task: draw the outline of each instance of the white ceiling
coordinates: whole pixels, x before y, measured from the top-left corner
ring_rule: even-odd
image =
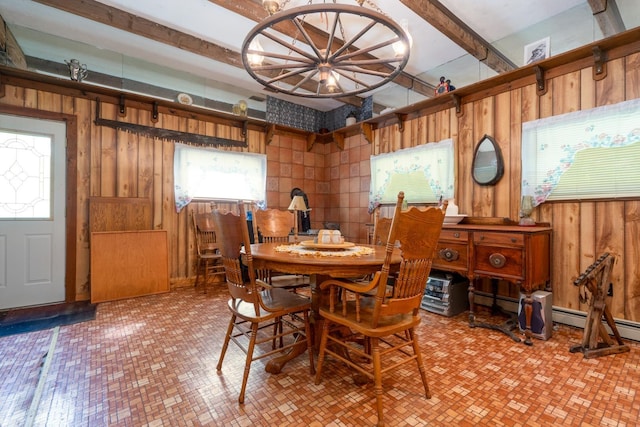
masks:
[[[29,0],[0,0],[0,14],[16,37],[26,56],[64,64],[65,60],[76,58],[87,65],[90,72],[86,82],[91,84],[91,73],[102,73],[121,78],[134,80],[173,90],[232,104],[253,95],[264,98],[268,94],[242,69],[90,20]],[[552,56],[601,39],[602,35],[587,0],[439,0],[442,4],[485,40],[490,43],[517,66],[524,65],[524,46],[549,36]],[[407,18],[413,43],[410,59],[405,71],[435,86],[442,74],[458,87],[468,85],[496,74],[397,0],[377,0],[377,4],[385,14],[397,21]],[[224,47],[239,53],[244,37],[256,23],[205,0],[98,0],[102,3]],[[393,108],[401,107],[423,100],[424,96],[391,83],[371,93],[376,103]],[[626,28],[630,29],[640,25],[640,0],[615,0]],[[339,101],[276,96],[321,110],[330,110],[343,104]],[[250,109],[265,111],[265,102],[248,100]],[[291,0],[286,7],[306,4],[309,0]],[[354,0],[343,0],[338,3],[355,4]],[[82,3],[70,0],[66,3]]]

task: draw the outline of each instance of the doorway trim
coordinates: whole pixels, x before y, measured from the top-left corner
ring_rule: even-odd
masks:
[[[77,222],[77,140],[78,136],[76,116],[70,114],[58,113],[23,107],[4,104],[0,104],[0,113],[32,118],[66,122],[66,159],[65,163],[66,175],[66,190],[65,211],[66,215],[65,228],[65,244],[66,248],[65,267],[65,302],[75,302],[77,293],[76,286]]]

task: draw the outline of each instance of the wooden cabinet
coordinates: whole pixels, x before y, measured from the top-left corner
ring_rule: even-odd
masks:
[[[436,255],[433,262],[432,268],[461,274],[469,279],[470,324],[473,326],[475,322],[474,309],[474,279],[481,277],[506,280],[518,286],[525,294],[525,311],[527,327],[527,339],[530,343],[531,293],[542,286],[548,287],[550,278],[551,227],[542,226],[524,227],[512,225],[458,224],[444,226],[441,233]]]

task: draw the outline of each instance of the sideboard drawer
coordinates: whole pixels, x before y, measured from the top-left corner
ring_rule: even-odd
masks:
[[[493,244],[498,245],[507,245],[524,246],[524,235],[520,234],[511,233],[489,232],[475,232],[473,235],[474,244],[477,245]]]
[[[468,232],[463,230],[450,230],[442,229],[439,240],[442,241],[460,241],[466,244],[468,240]]]
[[[432,268],[450,271],[457,271],[466,273],[468,269],[468,254],[469,246],[464,243],[460,243],[440,242],[437,247],[435,255],[433,259]]]
[[[473,271],[477,274],[485,274],[494,277],[500,277],[518,280],[523,280],[525,272],[523,262],[524,257],[522,249],[490,246],[482,245],[475,246],[475,261]]]

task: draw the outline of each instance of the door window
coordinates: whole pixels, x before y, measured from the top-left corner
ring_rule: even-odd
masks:
[[[0,130],[0,195],[0,219],[51,219],[52,213],[51,181],[52,137],[45,135],[33,135]]]

